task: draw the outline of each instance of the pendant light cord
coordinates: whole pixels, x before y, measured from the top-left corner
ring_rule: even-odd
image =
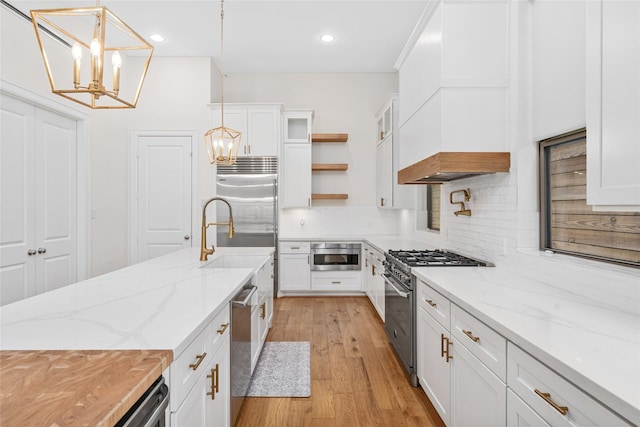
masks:
[[[221,126],[224,133],[224,69],[224,45],[223,41],[224,35],[224,0],[221,0],[220,21],[221,26],[220,31],[220,45],[221,51],[220,70],[221,80],[220,85],[221,95]]]

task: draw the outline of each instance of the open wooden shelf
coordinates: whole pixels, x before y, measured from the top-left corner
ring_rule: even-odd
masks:
[[[348,168],[348,164],[344,163],[330,163],[332,164],[326,163],[328,164],[322,163],[313,163],[312,166],[312,171],[346,171]]]
[[[348,199],[348,194],[320,194],[314,193],[316,194],[312,194],[312,200],[341,200]]]
[[[347,142],[348,138],[348,133],[312,133],[312,142],[317,143],[342,143]]]

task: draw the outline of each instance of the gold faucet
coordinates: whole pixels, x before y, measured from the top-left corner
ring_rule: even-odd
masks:
[[[464,202],[470,202],[470,190],[468,187],[467,189],[452,191],[450,194],[450,204],[461,204],[461,209],[453,213],[457,216],[460,215],[471,216],[471,210],[466,208]],[[453,195],[457,193],[464,193],[464,201],[453,202]]]
[[[215,251],[215,247],[207,248],[206,237],[206,232],[207,228],[211,225],[228,225],[229,229],[229,238],[233,238],[234,234],[233,218],[232,214],[232,210],[231,206],[228,201],[222,198],[218,197],[214,197],[205,202],[203,206],[202,215],[201,238],[201,244],[200,261],[206,261],[209,255],[213,254]],[[216,200],[224,202],[228,206],[229,210],[229,222],[217,222],[207,223],[206,216],[206,209],[209,203]]]

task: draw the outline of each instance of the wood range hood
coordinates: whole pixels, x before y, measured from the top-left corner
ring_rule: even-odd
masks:
[[[509,172],[510,166],[510,152],[439,152],[398,171],[398,184],[438,184],[468,177],[499,172]]]

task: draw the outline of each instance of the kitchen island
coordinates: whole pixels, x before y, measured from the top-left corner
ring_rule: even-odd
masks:
[[[199,262],[199,248],[190,248],[157,258],[5,306],[0,309],[0,348],[7,357],[10,351],[60,350],[74,352],[92,350],[117,351],[126,356],[127,350],[162,351],[157,354],[167,359],[166,350],[172,359],[148,369],[155,370],[178,358],[195,338],[221,313],[228,308],[230,298],[253,277],[254,268],[210,268],[217,257],[254,255],[263,256],[266,263],[275,248],[217,248],[209,262]],[[138,396],[129,396],[130,384],[124,383],[120,393],[111,393],[112,404],[118,407],[109,417],[113,419],[124,414],[129,408],[126,403],[136,399],[145,391],[142,386]],[[86,424],[69,422],[65,425],[110,425],[101,419],[96,419]],[[79,382],[85,377],[90,380],[85,371],[74,372]],[[5,406],[5,385],[2,384],[0,405]],[[12,420],[3,419],[1,425],[13,425]],[[69,411],[67,407],[59,407],[60,412]],[[32,420],[37,425],[48,425]],[[119,384],[110,384],[115,389]]]

